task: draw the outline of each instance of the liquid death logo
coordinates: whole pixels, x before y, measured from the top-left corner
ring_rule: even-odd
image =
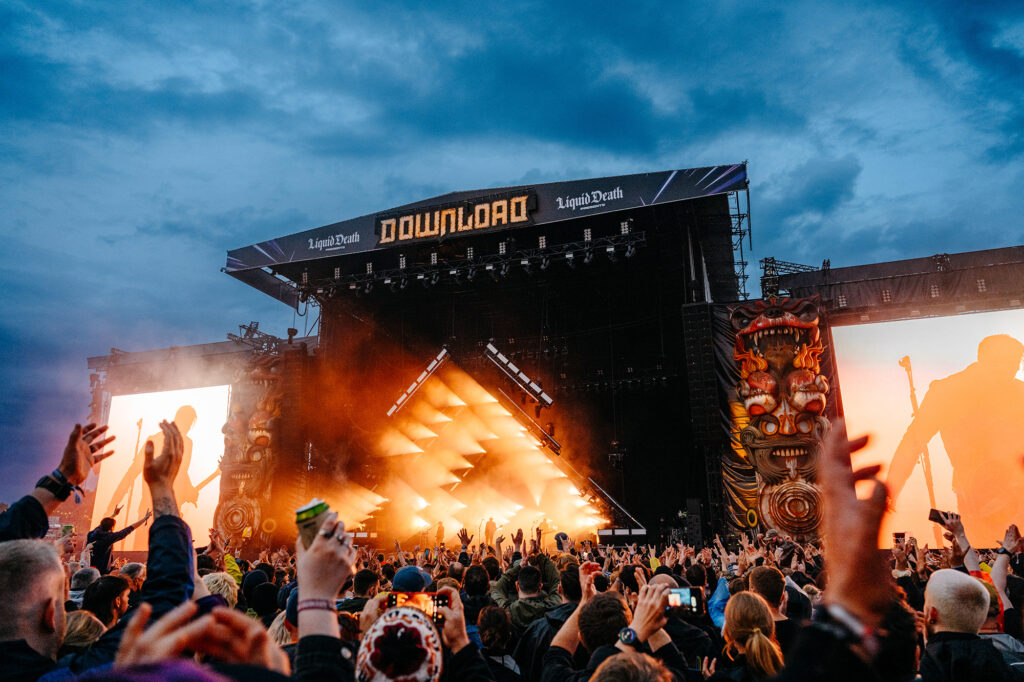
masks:
[[[472,201],[452,203],[417,210],[408,214],[378,216],[375,222],[380,244],[443,238],[458,233],[465,233],[496,228],[500,226],[518,226],[532,223],[532,213],[536,207],[536,194],[532,191],[498,194]]]
[[[593,190],[576,196],[555,197],[558,210],[587,210],[599,208],[605,206],[609,202],[623,199],[624,195],[620,186],[608,191]]]
[[[360,234],[354,231],[352,234],[346,235],[340,233],[321,237],[308,239],[308,246],[309,250],[326,251],[331,251],[342,250],[348,245],[360,242]]]

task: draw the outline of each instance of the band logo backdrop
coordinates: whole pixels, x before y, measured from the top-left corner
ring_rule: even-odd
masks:
[[[727,400],[722,414],[730,445],[721,460],[727,519],[736,529],[772,529],[795,538],[816,538],[820,523],[821,492],[815,477],[823,439],[831,426],[827,416],[834,363],[825,342],[827,334],[819,318],[818,298],[804,299],[778,298],[715,306],[715,350],[718,378]]]

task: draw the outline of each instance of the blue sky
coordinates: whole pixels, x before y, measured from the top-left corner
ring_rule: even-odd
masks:
[[[457,189],[627,173],[750,160],[755,259],[768,255],[814,264],[829,257],[836,266],[1024,243],[1019,193],[1024,177],[1024,7],[1020,2],[917,2],[655,3],[651,2],[471,3],[342,3],[338,2],[100,3],[13,0],[0,5],[0,220],[4,240],[0,326],[3,448],[0,499],[12,500],[56,459],[70,424],[84,416],[89,397],[85,358],[116,347],[133,350],[220,340],[238,324],[253,319],[280,336],[293,320],[290,310],[219,272],[227,249]]]

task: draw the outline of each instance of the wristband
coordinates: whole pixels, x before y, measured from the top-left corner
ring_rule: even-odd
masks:
[[[52,473],[39,479],[36,483],[36,487],[45,489],[54,495],[57,500],[61,502],[66,501],[70,495],[72,491],[75,491],[75,498],[77,503],[81,503],[81,498],[79,494],[82,490],[77,486],[72,485],[60,471],[55,469]]]
[[[336,612],[336,605],[334,601],[321,599],[306,599],[304,600],[299,600],[297,604],[297,613],[307,610],[324,610],[334,612]]]

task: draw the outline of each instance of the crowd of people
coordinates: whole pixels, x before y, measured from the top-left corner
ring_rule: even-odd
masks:
[[[111,518],[90,534],[84,554],[66,540],[46,541],[47,517],[75,491],[95,464],[109,455],[105,428],[75,426],[58,467],[0,516],[0,680],[272,680],[526,680],[531,682],[713,680],[1024,680],[1022,538],[1013,525],[993,550],[981,550],[969,541],[960,518],[951,512],[939,518],[951,546],[930,549],[911,538],[884,554],[876,549],[888,498],[875,466],[854,471],[850,457],[866,440],[848,441],[841,423],[827,438],[818,473],[824,496],[823,543],[802,543],[771,531],[705,546],[603,546],[562,537],[554,548],[522,533],[478,541],[463,528],[458,547],[360,548],[333,512],[327,516],[314,537],[245,558],[212,528],[208,546],[196,548],[180,512],[172,484],[182,462],[182,436],[173,423],[162,422],[162,452],[145,446],[143,474],[153,505],[146,563],[110,561],[112,544],[149,519],[150,515],[119,531]],[[873,486],[869,497],[859,499],[854,488],[862,480]],[[405,606],[398,597],[408,593],[428,593]]]

